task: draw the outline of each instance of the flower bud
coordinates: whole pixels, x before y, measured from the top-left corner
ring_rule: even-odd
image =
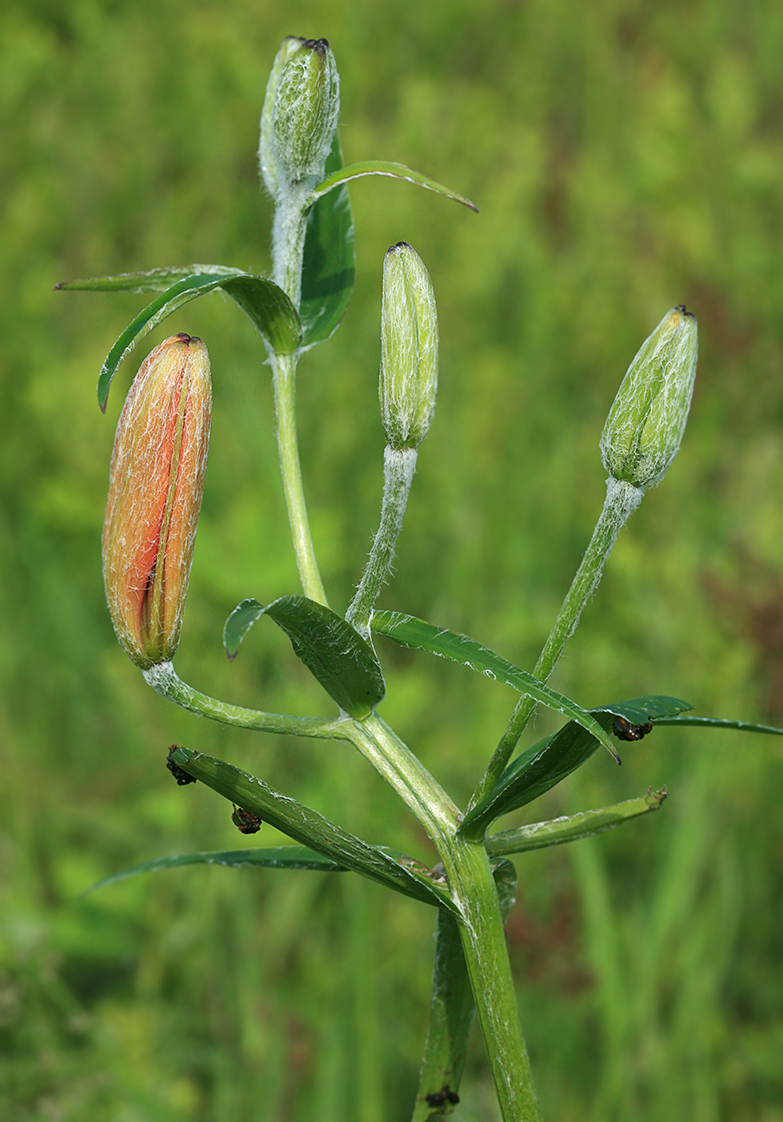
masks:
[[[326,39],[304,41],[285,61],[277,79],[269,122],[271,166],[278,176],[277,185],[279,190],[280,174],[291,182],[298,182],[309,177],[322,178],[326,159],[329,153],[339,117],[339,77],[334,57]],[[289,50],[284,44],[281,51]]]
[[[259,164],[262,177],[267,188],[273,197],[277,194],[280,172],[277,160],[273,150],[272,137],[272,124],[275,99],[281,76],[287,62],[305,41],[304,37],[288,36],[283,41],[274,61],[267,85],[260,126]]]
[[[430,277],[420,257],[407,243],[401,242],[387,251],[384,262],[381,325],[380,399],[382,420],[388,443],[393,449],[416,448],[425,437],[433,416],[437,389],[438,351],[437,309]]]
[[[109,609],[118,640],[132,661],[143,669],[172,659],[179,640],[206,470],[211,414],[210,364],[206,347],[200,339],[180,333],[157,346],[142,364],[132,384],[117,426],[110,471],[109,491],[102,542],[104,580]]]
[[[698,348],[696,319],[682,304],[670,310],[639,350],[627,372],[610,410],[600,442],[603,465],[612,477],[641,488],[660,482],[678,451],[685,427],[690,406],[696,370]]]

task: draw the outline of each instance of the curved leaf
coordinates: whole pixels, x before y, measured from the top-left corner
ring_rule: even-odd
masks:
[[[615,755],[614,747],[608,734],[595,718],[575,703],[551,689],[528,673],[469,637],[434,625],[405,614],[387,611],[375,611],[370,620],[370,627],[373,632],[384,635],[405,646],[429,652],[459,663],[530,696],[550,708],[576,721],[606,747],[610,754]]]
[[[250,598],[242,601],[231,613],[224,626],[223,633],[223,642],[228,658],[233,661],[239,651],[242,642],[248,630],[264,611],[263,605],[257,600]]]
[[[346,310],[353,289],[355,270],[354,227],[347,187],[341,185],[338,190],[317,200],[308,214],[303,257],[301,291],[299,315],[302,325],[302,347],[310,347],[328,338],[338,326]],[[334,136],[331,151],[326,163],[326,172],[337,172],[342,165],[338,134]]]
[[[98,398],[101,409],[105,411],[110,385],[118,367],[139,342],[163,320],[189,301],[220,287],[247,313],[271,350],[281,354],[291,354],[299,345],[301,329],[296,312],[288,298],[279,287],[267,279],[233,271],[229,273],[209,273],[187,276],[173,284],[147,306],[122,333],[112,348],[103,364],[98,380]]]
[[[441,880],[419,863],[409,858],[397,858],[383,848],[370,845],[358,837],[344,830],[311,808],[277,791],[255,777],[215,758],[179,747],[172,754],[173,762],[212,789],[298,842],[342,867],[353,870],[388,887],[429,904],[445,907],[456,912],[456,908]]]
[[[265,611],[287,634],[297,655],[342,710],[359,719],[369,715],[385,694],[385,684],[380,666],[372,648],[347,621],[330,609],[303,596],[285,596],[267,606]]]
[[[592,756],[598,746],[598,740],[580,724],[570,721],[556,733],[528,749],[509,764],[491,795],[480,803],[463,819],[459,831],[477,823],[485,826],[502,815],[526,805],[553,787]],[[685,701],[665,696],[653,696],[601,707],[590,712],[606,731],[612,727],[617,716],[633,726],[643,725],[658,718],[670,717],[692,707]]]
[[[395,162],[371,160],[356,163],[331,173],[313,190],[314,197],[320,198],[337,187],[351,180],[366,176],[377,175],[399,178],[433,191],[462,204],[475,212],[479,213],[478,207],[470,200],[427,176],[404,165]]]

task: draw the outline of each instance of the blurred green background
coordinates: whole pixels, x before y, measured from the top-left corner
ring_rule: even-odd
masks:
[[[136,364],[122,369],[104,418],[93,394],[101,359],[144,298],[51,292],[58,280],[195,261],[267,270],[270,205],[256,179],[257,125],[269,66],[285,33],[330,38],[342,76],[341,136],[347,162],[374,157],[407,162],[476,200],[480,217],[408,184],[364,179],[351,188],[357,234],[357,288],[341,330],[300,365],[301,446],[314,535],[333,606],[346,607],[377,521],[383,440],[376,410],[380,273],[384,249],[404,237],[427,262],[439,301],[442,359],[437,417],[422,451],[393,581],[382,603],[470,633],[524,666],[533,665],[604,498],[597,442],[613,394],[635,350],[671,305],[684,301],[699,317],[702,356],[689,428],[670,474],[633,517],[552,683],[587,706],[655,692],[684,696],[702,713],[783,723],[783,84],[783,10],[777,0],[592,0],[433,0],[427,3],[215,0],[9,0],[0,16],[0,196],[2,200],[0,650],[0,1116],[27,1120],[396,1122],[410,1116],[426,1022],[434,917],[430,910],[351,877],[191,867],[79,895],[99,878],[154,855],[240,846],[227,804],[201,786],[177,789],[162,765],[170,742],[205,750],[253,771],[368,837],[428,858],[427,844],[405,810],[348,747],[277,740],[198,721],[154,697],[115,643],[102,597],[99,543],[113,428]],[[507,928],[520,1002],[546,1118],[658,1122],[783,1119],[783,751],[775,738],[662,730],[626,750],[620,771],[603,752],[540,803],[502,826],[599,805],[667,784],[672,796],[659,814],[600,838],[517,860],[521,887]],[[150,346],[179,329],[205,337],[212,355],[216,402],[210,465],[178,671],[195,686],[251,706],[328,716],[332,710],[274,627],[259,622],[233,666],[221,654],[221,624],[238,599],[298,591],[275,460],[269,375],[258,338],[235,306],[214,295],[191,304],[154,334]],[[514,703],[510,692],[462,669],[383,645],[389,694],[381,709],[459,800],[465,800]],[[480,1040],[474,1040],[458,1115],[467,1122],[497,1118]],[[542,712],[531,737],[555,727]]]

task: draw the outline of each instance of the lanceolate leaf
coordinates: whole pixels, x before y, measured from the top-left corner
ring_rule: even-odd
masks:
[[[270,348],[278,354],[290,354],[299,346],[301,330],[296,311],[287,296],[272,281],[237,271],[188,275],[178,280],[152,301],[132,322],[119,337],[104,362],[98,381],[98,398],[101,409],[105,411],[110,385],[117,368],[138,343],[162,321],[186,303],[220,287],[245,311]],[[100,281],[115,281],[120,278],[97,278],[95,282],[74,282],[83,286]],[[172,270],[161,270],[162,275]],[[133,274],[137,278],[144,274]]]
[[[317,199],[308,216],[304,250],[300,306],[299,313],[302,325],[302,346],[309,347],[327,339],[337,327],[345,312],[353,289],[355,270],[354,227],[347,188],[343,185]],[[336,133],[326,165],[327,173],[336,172],[342,167],[342,161],[338,136]]]
[[[206,264],[192,264],[184,266],[163,267],[145,271],[82,279],[66,282],[62,282],[55,286],[55,290],[121,292],[137,294],[152,292],[164,292],[178,281],[195,275],[234,276],[245,275],[243,271],[232,267]]]
[[[314,197],[320,198],[340,185],[357,178],[374,175],[388,176],[405,180],[433,191],[462,204],[478,214],[478,209],[475,204],[465,197],[424,175],[399,163],[373,160],[356,163],[338,170],[326,169],[330,173],[314,191]]]
[[[341,709],[358,719],[368,716],[385,695],[385,684],[380,666],[370,645],[337,613],[303,596],[288,596],[276,600],[266,608],[266,613],[288,634],[295,652]]]
[[[679,716],[659,719],[656,723],[663,725],[674,725],[696,727],[706,727],[718,730],[723,729],[774,735],[783,735],[783,729],[773,726],[727,719],[721,719],[698,716]]]
[[[498,817],[529,803],[553,787],[587,760],[598,748],[598,740],[580,724],[570,721],[554,735],[536,744],[512,761],[504,772],[492,794],[469,813],[460,825],[460,831],[479,821],[486,826]],[[691,706],[682,700],[663,696],[652,696],[590,710],[592,714],[605,730],[610,730],[618,717],[633,727],[646,725],[648,721],[655,722],[658,718],[673,717]]]
[[[275,790],[257,778],[215,758],[178,747],[171,756],[175,764],[238,806],[260,818],[296,841],[344,868],[353,870],[413,898],[456,911],[446,888],[422,866],[410,859],[397,859],[384,849],[370,845],[356,836],[345,831],[314,810]]]
[[[659,810],[667,797],[668,791],[664,788],[655,792],[650,791],[647,795],[605,807],[528,825],[519,828],[490,835],[485,840],[485,846],[491,858],[511,855],[536,849],[545,848],[584,838],[613,828],[630,820]]]
[[[504,683],[579,723],[614,755],[611,738],[595,717],[567,698],[555,692],[528,673],[469,637],[434,625],[405,614],[387,611],[375,611],[371,617],[370,627],[373,632],[384,635],[405,646],[429,652],[457,662],[490,678]]]
[[[88,893],[135,875],[196,864],[211,864],[232,867],[253,867],[276,868],[322,871],[345,871],[345,866],[305,846],[288,845],[279,847],[250,849],[221,852],[199,852],[182,855],[174,855],[151,860],[133,866],[111,875],[90,888]]]

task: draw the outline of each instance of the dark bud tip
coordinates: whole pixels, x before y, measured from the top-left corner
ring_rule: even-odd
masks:
[[[173,756],[179,747],[175,744],[168,749],[168,755],[166,767],[172,774],[178,785],[186,785],[197,782],[196,778],[190,775],[174,761]]]

